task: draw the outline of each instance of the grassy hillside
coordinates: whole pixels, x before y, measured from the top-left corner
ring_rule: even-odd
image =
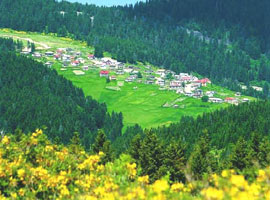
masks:
[[[160,91],[156,85],[148,85],[141,83],[128,83],[124,82],[125,77],[120,78],[116,81],[111,81],[110,83],[106,83],[106,78],[99,78],[99,69],[91,69],[81,76],[76,76],[73,72],[73,70],[82,68],[78,67],[66,67],[64,72],[61,65],[58,61],[53,66],[59,74],[72,81],[75,86],[82,88],[85,94],[91,96],[97,100],[106,103],[109,111],[123,112],[125,126],[139,124],[143,127],[153,127],[161,125],[166,125],[172,122],[177,122],[183,115],[196,116],[205,112],[209,112],[219,108],[228,106],[228,104],[222,104],[204,103],[199,99],[195,99],[190,97],[182,96],[171,91]],[[47,35],[32,33],[19,32],[6,29],[2,29],[0,32],[0,37],[10,37],[24,41],[26,45],[28,39],[29,41],[35,42],[38,50],[44,53],[46,51],[54,51],[58,48],[65,48],[70,47],[77,51],[81,51],[85,55],[93,53],[94,49],[90,47],[87,47],[85,43],[79,41],[75,41],[68,38],[60,38],[53,35]],[[210,86],[210,88],[204,88],[204,90],[211,90],[216,89],[224,95],[231,96],[235,93],[217,86]],[[167,107],[163,107],[164,104],[171,105],[179,104],[179,108]],[[123,84],[120,91],[113,90],[120,84]]]

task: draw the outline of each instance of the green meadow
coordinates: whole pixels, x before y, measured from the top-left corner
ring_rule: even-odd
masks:
[[[55,69],[62,75],[73,82],[75,86],[82,88],[85,94],[91,96],[100,102],[104,102],[107,104],[109,111],[123,112],[124,118],[124,123],[126,127],[137,123],[146,128],[155,127],[161,125],[167,125],[173,122],[179,121],[181,117],[186,115],[194,117],[205,112],[210,112],[216,109],[227,106],[227,104],[202,103],[200,99],[196,99],[182,96],[171,91],[161,91],[157,85],[146,85],[142,83],[128,83],[124,82],[124,86],[122,86],[120,91],[109,89],[112,87],[117,87],[117,81],[111,81],[110,83],[106,83],[106,78],[99,78],[99,70],[88,70],[84,76],[75,76],[71,69],[64,71],[60,71],[60,66],[55,64]],[[162,107],[166,103],[179,106],[178,108],[168,107]]]
[[[195,117],[206,112],[210,112],[220,108],[228,106],[228,104],[222,104],[204,103],[199,99],[182,96],[171,91],[161,91],[157,85],[146,85],[142,83],[127,83],[123,81],[126,77],[122,76],[116,81],[106,82],[106,78],[99,78],[99,69],[91,69],[85,72],[85,75],[77,76],[72,71],[76,68],[69,67],[64,71],[60,70],[62,66],[60,63],[56,63],[52,66],[59,74],[72,81],[75,86],[82,88],[86,96],[91,96],[100,102],[105,102],[110,112],[114,111],[123,113],[125,127],[136,124],[140,124],[142,127],[147,128],[170,124],[171,123],[179,121],[182,116],[191,116]],[[2,29],[0,32],[0,37],[11,37],[16,40],[20,39],[26,44],[28,39],[34,40],[37,48],[43,48],[43,52],[49,49],[44,49],[44,45],[49,46],[52,51],[58,48],[64,48],[69,47],[81,52],[86,55],[94,51],[93,47],[87,47],[85,43],[67,38],[60,38],[54,35],[49,35],[34,33],[19,32],[7,29]],[[228,90],[218,86],[213,85],[203,89],[204,90],[215,90],[222,93],[222,95],[234,95],[234,92]],[[179,105],[175,108],[173,105]]]

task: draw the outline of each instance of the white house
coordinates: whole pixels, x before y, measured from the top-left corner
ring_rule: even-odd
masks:
[[[218,98],[210,97],[208,101],[214,103],[221,103],[224,101],[222,99]]]

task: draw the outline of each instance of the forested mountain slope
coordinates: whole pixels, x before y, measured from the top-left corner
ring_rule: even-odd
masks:
[[[66,2],[56,2],[52,0],[43,1],[39,0],[17,0],[13,1],[3,0],[0,4],[0,14],[1,27],[5,27],[22,30],[45,32],[54,32],[61,36],[69,36],[79,39],[83,39],[100,51],[108,51],[120,61],[127,61],[131,63],[138,61],[147,62],[179,72],[195,72],[208,77],[214,82],[228,87],[235,90],[241,91],[240,82],[249,85],[255,83],[265,87],[264,93],[254,91],[251,87],[242,91],[247,94],[265,98],[269,96],[270,67],[268,58],[260,53],[267,51],[267,41],[264,36],[268,33],[267,11],[269,6],[267,1],[254,2],[249,0],[246,5],[247,11],[243,10],[240,3],[213,1],[204,1],[199,3],[195,1],[149,1],[145,4],[141,3],[134,7],[123,7],[101,8],[90,5],[73,4]],[[187,30],[198,31],[211,39],[206,41],[192,32],[187,32]],[[263,8],[261,14],[254,14],[256,8]],[[166,14],[172,9],[172,15]],[[233,6],[231,12],[226,11]],[[207,20],[213,17],[216,20]],[[260,23],[255,23],[260,19]]]
[[[240,36],[246,39],[253,37],[253,40],[257,38],[257,40],[262,47],[261,51],[269,50],[269,42],[270,24],[269,20],[270,14],[270,2],[267,0],[255,1],[257,0],[238,0],[240,1],[229,0],[225,1],[221,0],[179,0],[149,0],[145,3],[141,2],[136,4],[133,11],[134,11],[133,15],[140,15],[158,21],[177,23],[183,20],[193,19],[203,23],[208,29],[212,30],[227,27],[230,32],[235,34],[230,35],[231,40],[235,39]],[[252,40],[247,40],[246,43],[252,42]]]
[[[121,134],[122,124],[122,118],[121,114],[113,113],[113,117],[107,113],[107,109],[105,104],[101,104],[89,97],[85,97],[81,89],[74,87],[71,82],[56,74],[56,72],[49,69],[42,64],[23,56],[19,56],[12,52],[6,52],[15,50],[15,45],[9,40],[0,40],[0,49],[6,50],[0,52],[0,130],[6,133],[13,131],[17,128],[19,128],[26,132],[32,131],[39,127],[47,126],[46,133],[50,139],[57,139],[59,142],[68,143],[72,137],[74,132],[79,132],[84,146],[88,148],[91,143],[92,143],[98,128],[110,129],[110,134]]]
[[[237,142],[241,137],[247,140],[249,140],[254,133],[258,134],[262,137],[267,137],[269,141],[270,133],[270,101],[259,101],[257,102],[247,103],[222,109],[199,116],[195,119],[192,117],[182,117],[179,123],[172,124],[167,127],[165,126],[151,129],[150,132],[156,133],[159,139],[165,144],[169,144],[173,142],[185,143],[188,151],[191,152],[194,147],[194,145],[202,135],[206,133],[209,134],[209,139],[211,147],[221,150],[226,150],[223,152],[229,155],[231,150],[231,146]],[[137,125],[126,130],[126,133],[115,141],[113,145],[116,146],[121,146],[118,144],[126,144],[117,149],[119,152],[129,148],[129,145],[133,138],[138,134],[142,136],[144,131]]]

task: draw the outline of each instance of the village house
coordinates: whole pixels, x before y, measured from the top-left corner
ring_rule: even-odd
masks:
[[[124,67],[124,72],[127,73],[129,73],[133,71],[133,69],[125,68]]]
[[[37,58],[41,58],[42,56],[42,54],[38,52],[34,52],[36,53],[33,53],[33,57]]]
[[[129,77],[125,79],[125,82],[133,82],[133,79],[130,77]]]
[[[170,90],[177,90],[181,88],[182,88],[182,82],[180,81],[174,80],[176,81],[171,81],[170,84],[169,88],[170,86]]]
[[[116,73],[118,75],[123,75],[124,73],[124,71],[122,70],[117,70]]]
[[[66,48],[66,52],[70,54],[74,52],[74,49],[70,48]]]
[[[152,74],[153,72],[153,70],[149,69],[150,70],[145,70],[145,73],[148,74]]]
[[[49,52],[45,52],[45,54],[47,57],[51,57],[54,56],[54,52],[48,51]]]
[[[165,73],[166,75],[171,74],[172,74],[173,76],[177,74],[173,71],[171,70],[166,70]]]
[[[71,65],[75,67],[80,65],[80,62],[76,60],[74,61],[73,62],[72,60]]]
[[[76,11],[78,12],[76,12],[77,16],[84,14],[83,13],[83,12]]]
[[[204,87],[207,86],[208,83],[211,84],[211,81],[207,78],[205,78],[203,79],[195,81],[198,83],[202,83],[200,84]]]
[[[238,100],[235,98],[231,97],[227,97],[226,99],[225,97],[225,102],[231,104],[238,105]]]
[[[94,54],[89,54],[88,57],[89,60],[95,59],[95,58]]]
[[[62,56],[62,60],[68,62],[72,61],[71,60],[71,56],[69,55],[63,54]]]
[[[247,90],[247,86],[245,85],[238,84],[240,85],[238,86],[240,86],[242,90]]]
[[[223,103],[223,100],[219,98],[210,97],[208,101],[214,103]]]
[[[130,75],[129,77],[134,80],[138,79],[137,78],[137,75]]]
[[[51,68],[54,63],[49,61],[45,63],[45,67],[46,66],[49,68]]]
[[[134,70],[130,72],[130,75],[136,75],[140,72],[138,71],[134,69],[132,69]]]
[[[116,68],[116,66],[114,65],[110,65],[109,68],[111,70],[115,70]]]
[[[214,91],[208,91],[204,94],[206,94],[206,96],[211,97],[213,97],[216,92]]]
[[[156,77],[153,75],[149,75],[145,77],[149,80],[155,80]]]
[[[193,95],[193,93],[191,92],[186,92],[183,94],[189,97],[192,97]]]
[[[192,90],[195,90],[201,87],[201,83],[199,83],[193,82],[195,83],[191,83],[190,86]]]
[[[184,94],[185,92],[184,93],[184,88],[183,87],[176,90],[177,95],[178,94]]]
[[[55,54],[54,57],[55,60],[61,60],[61,55],[57,54]]]
[[[58,53],[56,54],[62,54],[67,51],[66,50],[65,48],[64,48],[58,48],[56,52]]]
[[[75,56],[81,56],[83,54],[79,51],[77,52],[75,52]]]
[[[30,53],[30,51],[24,51],[24,50],[19,53],[22,55],[29,55]]]
[[[88,71],[89,70],[89,66],[84,66],[81,68],[85,71]]]
[[[241,100],[243,101],[241,102],[245,103],[251,101],[249,99],[245,98]]]
[[[189,76],[181,76],[180,74],[180,81],[184,82],[185,83],[191,82],[192,80],[192,76],[187,75]]]
[[[241,93],[240,92],[236,92],[235,95],[235,96],[240,97],[241,95]]]
[[[157,85],[161,86],[165,86],[165,80],[161,78],[157,78],[156,83]]]
[[[62,65],[63,63],[63,67],[67,67],[69,64],[69,62],[65,61],[63,61]]]
[[[109,75],[109,71],[105,71],[103,70],[101,71],[100,72],[100,77],[108,77]]]
[[[174,106],[172,107],[176,109],[179,108],[179,105],[175,104],[176,105],[172,105]]]
[[[118,66],[117,64],[117,69],[122,70],[124,69],[124,64],[119,62]]]
[[[201,90],[196,90],[193,94],[192,96],[195,98],[201,98],[203,95],[203,91]]]
[[[111,76],[108,78],[112,81],[117,80],[116,76]]]
[[[261,87],[256,86],[252,86],[253,89],[257,91],[262,92],[263,90],[263,88]]]
[[[157,74],[161,76],[164,76],[165,75],[165,71],[167,70],[163,69],[159,69],[156,71],[156,75]]]
[[[155,83],[154,82],[153,80],[146,80],[145,84],[151,85]]]
[[[76,60],[83,64],[85,63],[85,60],[84,59],[80,57],[81,58],[79,58]]]

